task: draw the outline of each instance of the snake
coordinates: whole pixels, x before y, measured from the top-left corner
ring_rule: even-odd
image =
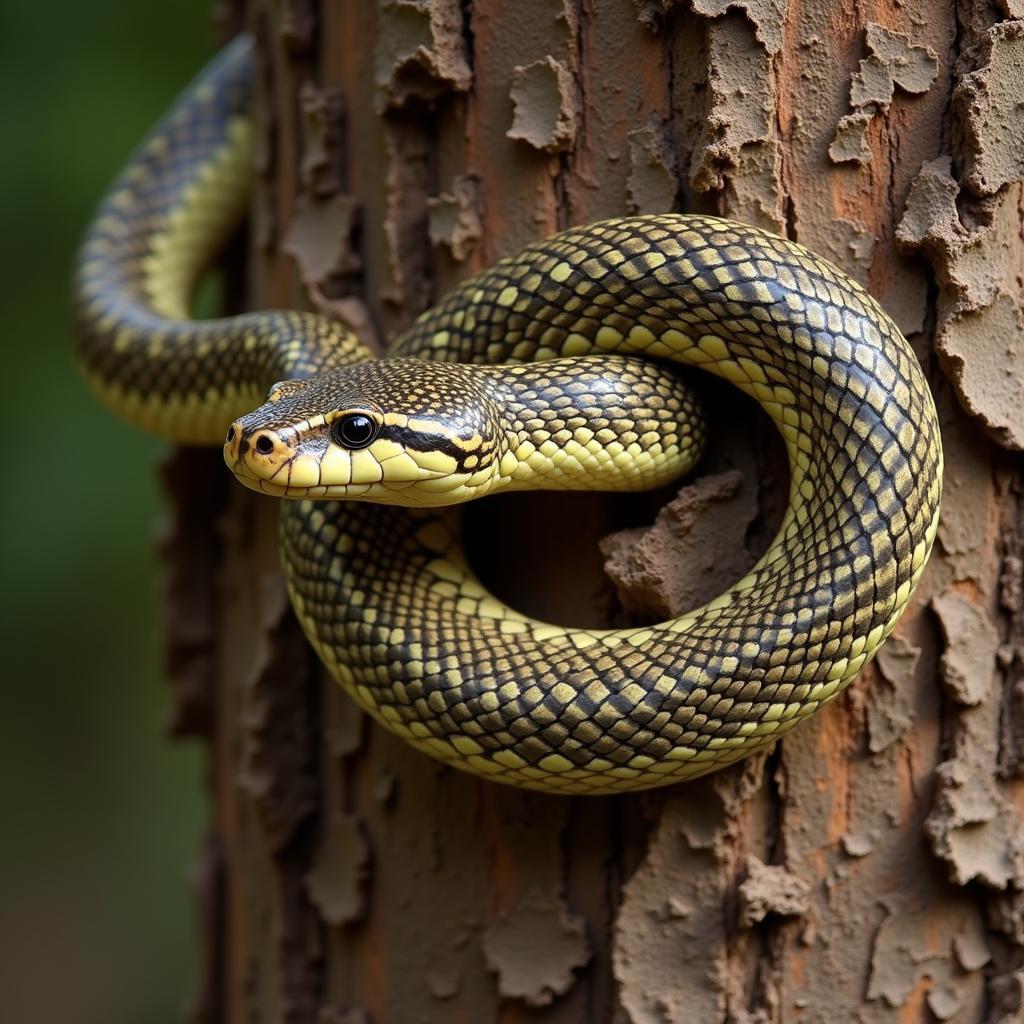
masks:
[[[417,318],[380,359],[347,326],[329,316],[305,311],[256,311],[206,320],[190,315],[195,285],[247,208],[253,170],[253,44],[241,36],[218,53],[137,149],[101,203],[81,242],[73,286],[78,361],[92,390],[129,423],[180,443],[222,445],[226,463],[244,485],[281,501],[280,555],[293,610],[324,665],[360,707],[419,751],[487,779],[551,793],[605,794],[663,786],[719,769],[767,746],[836,697],[880,648],[910,601],[937,534],[943,453],[935,407],[919,359],[892,319],[858,283],[805,247],[760,228],[713,216],[674,213],[627,216],[576,226],[527,246],[467,280]],[[666,621],[610,630],[540,622],[506,604],[482,585],[461,545],[458,504],[509,489],[643,490],[690,471],[707,438],[699,403],[675,370],[681,364],[723,378],[761,405],[786,444],[790,476],[788,507],[769,547],[748,573],[707,604]]]

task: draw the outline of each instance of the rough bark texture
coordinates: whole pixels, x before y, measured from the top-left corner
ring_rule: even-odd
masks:
[[[574,800],[519,793],[442,768],[370,724],[316,666],[292,618],[277,569],[274,503],[212,484],[200,455],[180,458],[169,476],[179,515],[169,544],[169,646],[181,689],[180,726],[210,737],[213,820],[201,887],[209,964],[198,1020],[401,1024],[426,1021],[702,1022],[950,1021],[1007,1024],[1024,1019],[1024,616],[1022,611],[1024,391],[1022,184],[1024,173],[1024,7],[1019,0],[635,0],[277,0],[236,12],[260,42],[258,187],[250,235],[249,301],[255,306],[312,305],[389,339],[462,278],[529,241],[568,225],[631,211],[711,210],[785,233],[839,263],[882,300],[914,343],[934,388],[944,426],[948,478],[937,550],[911,608],[881,656],[841,698],[767,754],[714,777],[649,795]],[[677,611],[731,582],[765,547],[785,496],[785,468],[764,420],[730,389],[697,380],[712,408],[712,454],[696,484],[646,502],[520,497],[473,511],[467,526],[481,571],[503,597],[561,622],[610,622]]]

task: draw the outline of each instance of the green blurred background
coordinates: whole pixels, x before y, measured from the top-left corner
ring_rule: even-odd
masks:
[[[160,669],[155,528],[163,514],[155,470],[164,446],[114,421],[90,399],[72,364],[67,302],[69,268],[77,238],[101,193],[131,149],[215,48],[208,0],[147,5],[127,0],[60,0],[56,3],[4,3],[0,9],[0,94],[4,114],[0,172],[0,224],[4,249],[3,305],[5,464],[2,506],[3,713],[0,719],[0,996],[6,1021],[108,1023],[181,1021],[198,981],[197,947],[188,879],[205,819],[202,754],[195,743],[171,744],[163,731],[171,696]]]

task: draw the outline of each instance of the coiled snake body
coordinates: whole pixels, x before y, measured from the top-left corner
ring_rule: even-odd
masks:
[[[295,610],[319,656],[361,707],[417,747],[460,768],[516,785],[559,792],[601,793],[660,785],[715,770],[768,743],[835,696],[874,654],[906,606],[928,556],[937,526],[942,453],[933,401],[911,348],[876,302],[840,271],[800,246],[751,227],[710,217],[669,215],[616,219],[570,230],[531,246],[470,280],[418,319],[384,360],[376,361],[345,327],[310,313],[263,312],[199,323],[188,318],[190,287],[245,204],[248,175],[251,50],[243,39],[223,51],[142,146],[103,203],[83,245],[75,287],[80,359],[91,384],[114,410],[137,424],[184,442],[222,443],[230,466],[251,488],[302,499],[283,504],[282,557]],[[606,631],[557,627],[532,620],[490,596],[469,570],[442,506],[503,487],[642,487],[660,483],[693,463],[704,429],[688,391],[662,369],[663,361],[684,362],[726,378],[761,404],[784,436],[791,468],[790,506],[771,547],[743,579],[704,607],[654,626]]]

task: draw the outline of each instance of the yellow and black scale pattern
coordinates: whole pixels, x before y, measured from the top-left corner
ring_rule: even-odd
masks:
[[[522,486],[576,463],[586,487],[636,457],[655,468],[668,447],[685,462],[702,441],[703,427],[636,429],[641,418],[628,396],[643,393],[643,418],[654,425],[659,409],[687,410],[689,396],[623,362],[600,407],[583,414],[564,393],[574,373],[563,359],[615,354],[687,363],[730,380],[762,405],[785,438],[791,467],[790,505],[776,539],[749,574],[705,607],[655,626],[609,631],[561,628],[524,617],[488,594],[468,568],[448,511],[305,499],[284,504],[281,553],[295,609],[319,655],[354,699],[385,726],[447,763],[503,782],[557,792],[601,793],[655,786],[713,771],[770,742],[838,694],[888,636],[919,580],[935,536],[941,487],[942,454],[934,405],[915,356],[888,316],[856,283],[806,249],[754,228],[714,218],[671,214],[604,221],[539,242],[464,284],[418,320],[392,352],[398,358],[280,386],[267,404],[235,422],[226,449],[230,464],[249,486],[314,497],[339,494],[411,506],[456,501],[498,486]],[[166,243],[173,217],[202,219],[179,199],[131,221],[144,204],[107,203],[84,249],[80,307],[86,370],[108,402],[138,423],[167,429],[169,400],[141,355],[130,380],[115,347],[122,320],[131,328],[128,351],[158,330],[157,356],[174,364],[178,406],[232,389],[249,395],[271,384],[278,371],[231,357],[254,335],[273,353],[281,314],[254,314],[205,327],[177,322],[181,308],[151,298],[174,291],[159,266],[141,283],[138,270]],[[322,341],[333,330],[317,320],[309,346],[291,326],[281,340],[300,376],[366,357],[343,331],[335,349]],[[344,453],[329,441],[332,422],[352,408],[370,411],[390,433],[362,452]],[[438,451],[425,450],[417,422],[437,423],[447,394],[459,415]],[[193,351],[200,330],[208,330],[225,383],[210,385]],[[284,452],[273,470],[262,471],[249,444],[264,433]],[[129,171],[113,195],[159,192],[151,171]],[[221,118],[222,139],[191,157],[198,175],[224,147],[230,119]],[[117,250],[112,218],[121,220],[132,244]],[[432,360],[418,384],[407,360]],[[459,397],[485,395],[472,415]],[[325,478],[325,465],[336,463],[344,475]],[[577,373],[601,375],[586,358]],[[203,81],[216,92],[217,66]],[[158,127],[150,147],[170,135]]]
[[[369,356],[357,338],[340,324],[304,312],[282,311],[200,322],[189,320],[189,303],[196,280],[244,214],[250,192],[252,131],[248,112],[252,87],[251,41],[243,36],[227,47],[193,83],[135,153],[102,202],[86,234],[77,263],[73,296],[79,359],[91,387],[105,403],[138,426],[183,443],[221,444],[227,422],[263,400],[267,382],[306,375]]]

